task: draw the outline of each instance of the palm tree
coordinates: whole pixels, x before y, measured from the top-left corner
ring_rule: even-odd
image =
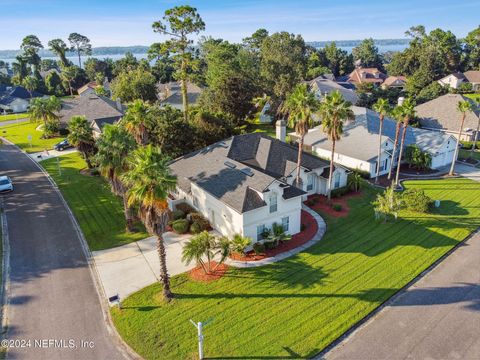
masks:
[[[168,208],[167,199],[168,193],[176,188],[176,177],[171,174],[168,166],[169,158],[163,155],[160,149],[150,144],[144,147],[139,147],[128,156],[128,170],[120,177],[127,187],[127,196],[129,205],[138,204],[140,217],[149,233],[157,237],[157,247],[160,263],[160,276],[163,287],[163,295],[168,302],[172,297],[166,263],[166,254],[163,236],[170,218],[170,212]]]
[[[327,95],[326,95],[320,107],[320,115],[322,119],[322,124],[323,130],[327,135],[328,139],[332,142],[329,177],[328,188],[328,199],[331,200],[331,190],[334,167],[334,158],[336,141],[340,140],[343,130],[343,122],[346,120],[354,120],[354,114],[351,108],[351,103],[345,100],[339,91],[337,90]]]
[[[48,42],[49,49],[59,57],[62,65],[62,67],[67,67],[71,65],[71,63],[66,57],[66,52],[70,49],[62,39],[53,39]]]
[[[148,141],[147,125],[147,115],[149,111],[149,107],[148,104],[141,100],[136,100],[128,109],[122,121],[127,131],[134,137],[136,142],[140,145],[146,145]]]
[[[380,170],[381,154],[382,139],[384,118],[390,113],[391,109],[388,100],[380,98],[373,106],[373,108],[379,115],[380,124],[379,125],[379,142],[377,160],[377,167],[376,172],[375,183],[378,183],[379,174]]]
[[[295,87],[293,91],[288,97],[283,105],[282,110],[286,113],[288,113],[288,126],[295,129],[295,131],[299,136],[299,142],[296,175],[296,182],[297,186],[300,186],[300,173],[303,149],[304,138],[308,131],[314,124],[314,114],[319,110],[319,102],[313,93],[309,91],[307,84],[300,84]]]
[[[22,84],[29,93],[30,97],[30,99],[32,99],[34,90],[38,88],[39,83],[37,78],[33,76],[27,76],[24,80],[23,78]]]
[[[61,72],[60,75],[61,79],[68,84],[70,95],[73,96],[73,92],[72,83],[74,81],[78,74],[78,68],[72,65],[73,66],[63,67]]]
[[[31,100],[29,108],[29,114],[30,120],[34,122],[43,121],[45,129],[48,122],[56,122],[59,120],[58,111],[60,110],[61,106],[59,99],[54,96],[47,98],[36,98]]]
[[[403,103],[401,107],[401,111],[403,116],[403,123],[402,134],[399,153],[398,158],[396,173],[395,185],[398,186],[399,182],[399,177],[402,157],[403,155],[403,151],[405,140],[407,130],[410,120],[415,117],[415,103],[408,97]]]
[[[477,125],[475,135],[473,142],[471,151],[469,156],[472,157],[476,149],[478,136],[480,129],[480,118],[479,116],[477,123]],[[475,107],[477,111],[480,111],[480,96],[475,99]]]
[[[91,158],[95,151],[95,141],[93,137],[92,129],[87,119],[83,116],[73,116],[70,121],[68,125],[69,133],[67,137],[69,143],[78,148],[78,150],[82,153],[85,160],[87,164],[88,169],[92,168]]]
[[[124,205],[124,210],[127,232],[133,231],[132,225],[133,223],[131,209],[128,204],[125,187],[120,177],[127,169],[127,163],[126,159],[129,153],[135,149],[136,145],[135,141],[127,131],[122,127],[118,125],[111,125],[107,124],[103,129],[102,136],[97,140],[97,144],[98,151],[95,157],[95,161],[102,175],[107,178],[111,185],[112,192],[117,195],[122,197]]]
[[[402,110],[401,105],[400,105],[391,110],[391,114],[394,119],[395,119],[396,123],[395,137],[393,150],[392,153],[392,158],[389,170],[388,176],[388,180],[391,180],[392,175],[394,166],[395,164],[395,159],[398,145],[398,141],[400,132],[401,125],[403,120],[403,114]]]
[[[459,101],[457,107],[457,111],[461,113],[461,123],[458,134],[454,155],[449,173],[449,175],[454,175],[455,163],[458,155],[458,151],[461,137],[467,112],[472,111],[472,104],[468,101]]]

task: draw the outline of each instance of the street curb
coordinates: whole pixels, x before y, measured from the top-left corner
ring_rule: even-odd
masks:
[[[345,342],[346,343],[359,331],[370,323],[374,321],[376,316],[379,316],[382,311],[389,305],[394,303],[411,287],[431,272],[447,258],[459,248],[465,245],[466,242],[474,236],[480,233],[480,227],[471,233],[464,239],[458,243],[446,253],[404,286],[401,288],[389,298],[366,316],[351,327],[338,338],[335,340],[322,351],[312,358],[314,360],[322,360],[328,353],[332,351],[338,346]]]
[[[9,299],[8,295],[10,287],[10,247],[8,231],[8,226],[4,207],[3,196],[0,200],[0,213],[2,232],[2,285],[0,291],[0,303],[1,309],[0,311],[1,327],[0,339],[2,340],[6,339],[8,332],[8,315]]]
[[[102,283],[101,283],[95,261],[89,248],[88,244],[78,223],[75,217],[54,180],[42,166],[29,156],[26,152],[10,141],[2,137],[0,137],[2,141],[17,148],[21,152],[40,170],[51,184],[53,188],[59,197],[69,216],[76,231],[90,270],[94,284],[100,303],[108,333],[112,335],[112,339],[116,342],[121,353],[128,359],[142,359],[122,338],[114,325],[111,317],[110,310]]]

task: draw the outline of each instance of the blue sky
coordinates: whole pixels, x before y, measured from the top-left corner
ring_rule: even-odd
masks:
[[[66,39],[69,33],[78,32],[89,37],[94,46],[148,45],[155,41],[162,41],[161,36],[152,32],[151,23],[155,20],[160,19],[165,9],[179,4],[189,4],[197,8],[207,25],[206,31],[202,34],[238,42],[262,26],[272,32],[282,30],[302,34],[306,41],[361,39],[368,37],[381,38],[402,38],[405,32],[411,25],[424,24],[428,30],[438,27],[451,30],[460,37],[480,25],[480,0],[412,0],[390,1],[365,0],[361,1],[343,0],[332,1],[328,0],[265,0],[261,1],[247,0],[202,0],[194,1],[154,0],[147,1],[139,0],[83,0],[79,1],[65,0],[0,0],[0,49],[17,49],[23,37],[29,34],[37,34],[45,46],[49,39],[60,37]]]

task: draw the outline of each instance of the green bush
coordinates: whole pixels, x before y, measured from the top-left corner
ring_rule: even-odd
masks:
[[[347,187],[343,187],[341,188],[335,189],[331,191],[331,197],[333,198],[337,198],[342,196],[348,193],[351,190]]]
[[[183,210],[178,210],[173,211],[172,214],[172,218],[173,220],[184,219],[186,216],[185,212],[181,211]]]
[[[471,141],[461,141],[462,147],[463,149],[467,150],[471,150],[473,146],[473,142]],[[475,148],[478,149],[480,149],[480,142],[479,140],[476,144]]]
[[[190,226],[190,233],[193,234],[197,234],[201,232],[202,230],[200,224],[197,222],[193,222]]]
[[[231,248],[233,252],[240,253],[240,254],[244,253],[247,247],[251,245],[252,241],[252,239],[248,237],[245,237],[239,234],[235,234],[232,238],[230,242],[231,242]]]
[[[201,214],[197,212],[191,212],[188,216],[188,217],[192,223],[194,222],[198,223],[201,228],[202,231],[211,229],[210,228],[210,224],[208,220]]]
[[[255,253],[255,254],[259,255],[265,253],[265,248],[264,244],[257,242],[253,244],[253,249]]]
[[[93,176],[98,176],[100,175],[100,171],[96,168],[92,168],[91,170],[90,168],[90,175]]]
[[[193,207],[186,203],[180,203],[175,205],[176,210],[180,210],[184,212],[186,214],[188,214],[195,211]]]
[[[418,169],[426,169],[431,166],[432,158],[430,154],[426,152],[422,152],[419,147],[415,144],[411,145],[408,145],[406,149],[405,158],[406,162],[410,165]]]
[[[402,196],[403,206],[408,210],[416,212],[425,213],[429,211],[430,206],[432,199],[427,196],[423,190],[419,189],[409,189],[404,192]]]
[[[342,209],[342,205],[340,204],[333,204],[332,208],[333,208],[334,211],[340,212]]]
[[[179,219],[177,220],[172,222],[172,227],[175,232],[179,234],[184,234],[188,232],[189,228],[189,221],[185,219]]]

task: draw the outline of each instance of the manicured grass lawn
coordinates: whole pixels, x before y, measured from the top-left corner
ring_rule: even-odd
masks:
[[[476,93],[472,94],[464,94],[465,96],[477,101],[480,102],[480,94]]]
[[[20,113],[16,114],[8,114],[0,115],[0,122],[5,121],[21,119],[28,118],[28,113]]]
[[[99,250],[118,246],[148,237],[145,232],[125,233],[125,224],[122,200],[112,194],[108,185],[102,177],[81,175],[80,170],[87,167],[79,153],[72,153],[60,157],[62,175],[58,174],[57,160],[53,158],[42,161],[41,165],[46,169],[56,182],[78,221],[91,250]]]
[[[255,123],[251,122],[247,127],[247,132],[250,133],[255,133],[260,132],[264,133],[269,136],[275,138],[276,136],[276,126],[268,123],[264,124],[265,123]],[[290,132],[294,131],[293,129],[289,128],[287,128],[287,134]]]
[[[321,242],[301,254],[273,265],[250,269],[232,269],[219,281],[208,283],[192,282],[185,273],[174,277],[171,284],[176,297],[170,305],[160,301],[160,286],[156,284],[143,289],[123,301],[123,311],[112,309],[113,319],[121,335],[145,359],[194,359],[197,349],[196,330],[188,320],[201,321],[213,320],[204,328],[205,342],[205,356],[211,358],[307,358],[316,354],[390,297],[480,225],[480,184],[466,179],[410,181],[405,186],[423,188],[432,198],[442,200],[441,207],[430,214],[402,213],[398,221],[386,224],[375,222],[371,202],[377,191],[367,188],[364,196],[350,199],[351,211],[347,218],[326,218],[328,230]]]
[[[27,152],[32,153],[42,151],[46,149],[52,149],[54,145],[63,139],[65,137],[60,137],[45,139],[41,139],[43,132],[35,129],[41,124],[39,123],[24,122],[26,123],[15,124],[3,126],[0,129],[0,135],[6,138]],[[28,139],[28,135],[32,135],[31,146]]]

